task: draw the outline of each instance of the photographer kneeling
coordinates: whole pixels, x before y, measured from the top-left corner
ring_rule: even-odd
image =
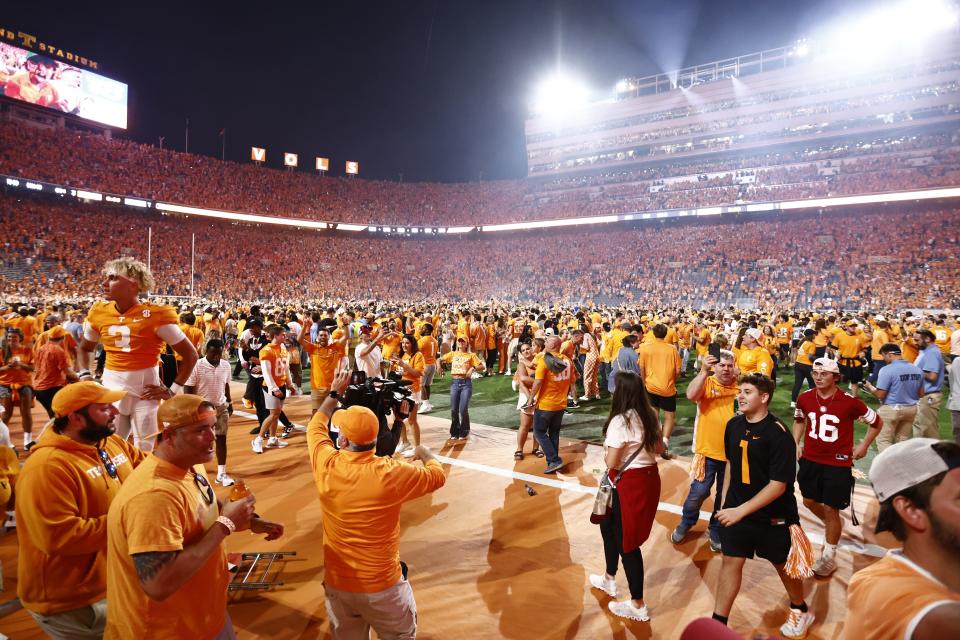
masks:
[[[403,573],[399,557],[399,515],[402,504],[438,489],[446,482],[442,467],[425,446],[415,447],[413,459],[423,461],[422,467],[388,457],[376,457],[375,450],[380,424],[376,415],[367,407],[340,408],[338,400],[350,384],[351,373],[345,370],[335,376],[330,394],[310,421],[307,432],[308,450],[322,508],[326,603],[333,639],[367,638],[372,626],[380,637],[416,638],[416,606],[411,587]],[[328,431],[331,423],[339,432],[337,449]]]

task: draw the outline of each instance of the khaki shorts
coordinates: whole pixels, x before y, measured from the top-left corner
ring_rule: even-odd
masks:
[[[315,411],[320,407],[330,393],[330,388],[311,388],[311,408]]]
[[[229,418],[228,409],[228,404],[224,404],[217,407],[217,415],[216,422],[214,426],[215,435],[222,436],[227,434]]]
[[[107,602],[103,599],[85,607],[49,615],[43,615],[33,612],[29,612],[40,627],[50,638],[57,640],[71,640],[98,639],[102,638],[105,630]]]

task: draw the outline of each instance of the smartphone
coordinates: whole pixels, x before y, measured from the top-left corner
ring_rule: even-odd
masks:
[[[708,347],[708,355],[713,357],[719,360],[720,358],[721,347],[719,343],[711,342]]]

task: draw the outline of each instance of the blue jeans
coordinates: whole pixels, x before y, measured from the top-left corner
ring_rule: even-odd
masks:
[[[468,409],[470,400],[472,396],[472,380],[468,378],[464,379],[458,378],[453,378],[450,389],[451,415],[450,436],[453,438],[462,438],[468,436],[470,429],[470,422]]]
[[[564,410],[546,411],[536,409],[534,413],[533,427],[534,435],[539,443],[548,464],[562,462],[559,452],[559,437]]]
[[[716,518],[716,512],[720,509],[721,496],[724,479],[726,462],[717,460],[707,457],[705,461],[704,481],[692,480],[688,495],[683,505],[680,527],[686,530],[692,527],[699,518],[700,507],[709,495],[716,480],[716,493],[714,503],[714,507],[708,527],[709,535],[712,540],[719,540],[719,533],[720,525]]]

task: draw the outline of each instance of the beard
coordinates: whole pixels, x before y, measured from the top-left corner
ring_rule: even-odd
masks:
[[[97,425],[87,418],[87,425],[79,431],[79,436],[86,441],[92,443],[96,443],[107,438],[114,433],[114,429],[113,424],[114,420],[112,419],[104,425]]]
[[[931,531],[936,542],[946,551],[955,558],[960,559],[960,528],[955,524],[952,525],[937,517],[932,510],[926,510],[931,524]]]

